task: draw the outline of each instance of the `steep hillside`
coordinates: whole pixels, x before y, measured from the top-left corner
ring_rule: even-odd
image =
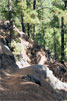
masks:
[[[16,59],[16,60],[16,64],[20,67],[18,68],[21,68],[37,64],[45,65],[49,67],[53,72],[55,76],[56,76],[61,80],[65,82],[66,81],[67,83],[67,69],[66,65],[61,64],[61,63],[51,57],[53,56],[51,55],[49,50],[45,50],[44,52],[44,49],[34,41],[25,34],[26,33],[20,32],[14,25],[14,31],[16,34],[13,38],[14,42],[15,41],[17,40],[19,44],[17,47],[19,47],[20,44],[23,48],[20,53],[21,54],[15,55],[17,56],[15,57],[19,59]],[[1,42],[7,45],[9,41],[9,37],[10,33],[9,28],[10,30],[9,26],[10,27],[9,21],[5,21],[4,23],[4,21],[0,21],[0,38]]]
[[[20,32],[14,25],[14,31],[18,34],[13,37],[13,41],[18,41],[19,45],[21,45],[23,48],[20,53],[21,54],[13,54],[14,47],[10,47],[8,43],[9,41],[9,34],[10,36],[9,27],[9,22],[6,22],[0,21],[0,56],[0,95],[1,101],[36,101],[56,101],[58,100],[62,101],[67,100],[67,68],[63,65],[51,57],[49,51],[45,50],[44,52],[44,49],[34,41],[22,32]],[[61,82],[64,81],[66,82]]]
[[[26,35],[25,34],[20,32],[19,30],[18,32],[17,30],[16,26],[14,30],[17,31],[17,33],[21,36],[18,37],[19,42],[22,46],[23,48],[21,52],[17,61],[16,62],[19,67],[20,68],[21,68],[33,65],[38,64],[45,65],[50,68],[50,71],[51,69],[56,77],[57,77],[62,81],[67,82],[67,66],[62,64],[53,58],[52,59],[52,55],[51,55],[49,50],[45,50],[44,52],[44,49],[34,41]]]

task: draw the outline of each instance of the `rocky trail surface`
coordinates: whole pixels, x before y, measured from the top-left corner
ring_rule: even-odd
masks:
[[[43,72],[43,66],[41,65],[34,65],[36,66],[31,66],[27,68],[21,69],[18,71],[13,72],[11,73],[10,71],[0,70],[1,77],[0,78],[0,95],[1,101],[65,101],[67,98],[66,92],[62,90],[60,91],[57,90],[57,91],[53,89],[49,83],[48,84],[48,79],[46,79],[46,74],[44,70]]]

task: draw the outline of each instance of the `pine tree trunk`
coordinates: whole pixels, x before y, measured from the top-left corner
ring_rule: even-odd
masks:
[[[57,59],[57,55],[56,48],[56,33],[54,29],[54,55],[55,59]]]
[[[30,36],[30,26],[28,22],[27,25],[28,30],[27,28],[28,31],[28,33],[27,31],[29,38]]]
[[[42,30],[43,36],[44,48],[45,51],[45,33],[44,24],[43,19],[44,21],[44,16],[43,18],[44,14],[43,10],[42,8]],[[43,6],[41,7],[43,8]]]
[[[33,26],[33,41],[35,38],[35,23]]]
[[[45,31],[43,27],[42,31],[43,31],[43,35],[44,47],[44,51],[45,49]],[[43,26],[43,24],[41,25]]]
[[[67,6],[67,0],[65,0],[64,3],[65,3],[65,7],[63,8],[66,8]]]
[[[33,10],[37,9],[36,8],[36,0],[33,0]],[[35,23],[33,26],[33,39],[35,39]]]
[[[64,63],[64,18],[62,16],[61,21],[61,62]]]
[[[10,27],[10,37],[9,39],[10,41],[9,40],[10,44],[13,36],[13,24],[12,13],[12,9],[11,2],[13,1],[9,0],[8,1],[8,7],[9,15]]]
[[[30,26],[28,22],[27,24],[27,31],[29,38],[30,36]],[[26,0],[27,4],[27,9],[29,6],[29,0]]]
[[[22,13],[21,18],[21,19],[22,31],[25,33],[26,32],[25,29],[24,18],[23,20],[24,15]]]

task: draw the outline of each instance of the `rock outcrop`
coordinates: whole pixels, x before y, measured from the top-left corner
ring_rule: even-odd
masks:
[[[16,62],[14,56],[7,45],[3,44],[0,40],[0,69],[10,70],[15,71],[18,69],[18,65],[17,67]]]

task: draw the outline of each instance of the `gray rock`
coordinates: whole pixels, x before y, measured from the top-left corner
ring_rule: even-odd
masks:
[[[17,65],[16,66],[16,62],[14,56],[10,50],[9,47],[0,42],[0,69],[10,69],[14,70],[19,69]]]
[[[46,68],[46,72],[48,79],[49,77],[49,82],[51,86],[55,89],[62,90],[62,89],[66,91],[67,91],[67,83],[61,81],[56,77],[54,75],[52,71],[47,67]]]
[[[36,70],[34,71],[40,75],[43,75],[44,79],[46,79],[46,72],[43,70]]]
[[[27,74],[26,76],[22,76],[21,79],[25,79],[29,81],[33,82],[41,86],[41,82],[37,76],[35,75]]]
[[[48,78],[48,81],[50,84],[54,89],[63,90],[67,91],[67,83],[61,81],[56,77],[54,76],[53,71],[51,71],[48,67],[41,65],[32,65],[34,66],[29,66],[30,69],[31,67],[32,69],[33,70],[40,75],[42,75],[46,78]],[[30,75],[28,78],[30,79]],[[28,68],[28,67],[27,67],[27,68]]]

